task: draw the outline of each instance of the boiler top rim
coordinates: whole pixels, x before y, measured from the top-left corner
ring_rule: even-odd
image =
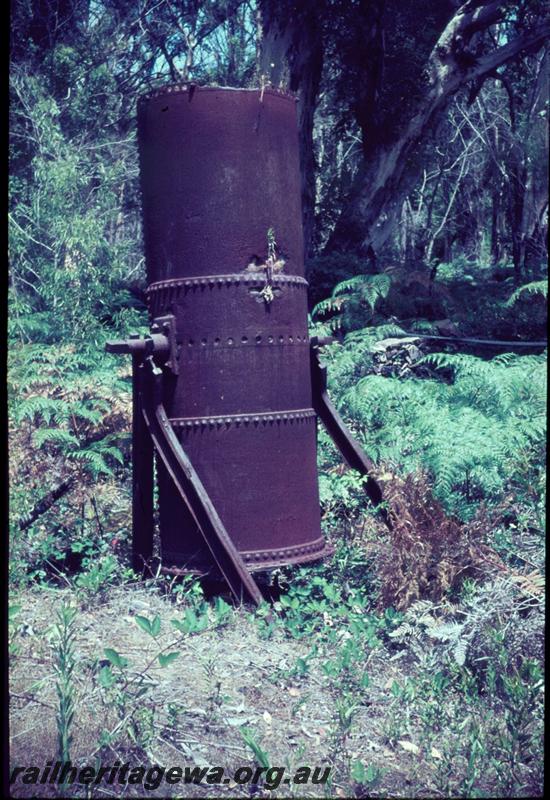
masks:
[[[138,96],[138,104],[142,104],[146,102],[172,94],[178,94],[187,92],[192,88],[197,92],[215,91],[247,93],[256,93],[261,97],[267,94],[276,96],[290,101],[297,102],[298,98],[295,93],[272,86],[258,87],[243,87],[221,86],[204,85],[196,84],[192,81],[186,82],[172,82],[160,87],[148,91],[143,93]]]

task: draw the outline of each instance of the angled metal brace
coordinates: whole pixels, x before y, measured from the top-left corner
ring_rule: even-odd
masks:
[[[249,600],[259,605],[263,600],[262,594],[248,570],[244,561],[229,536],[207,492],[190,460],[183,449],[173,429],[162,402],[162,370],[155,365],[153,357],[149,356],[145,360],[143,366],[144,374],[142,380],[142,411],[144,420],[156,450],[199,529],[214,560],[237,601]]]
[[[322,339],[312,336],[310,350],[313,403],[313,407],[348,465],[367,477],[365,489],[369,498],[374,505],[379,505],[383,499],[381,487],[372,476],[375,465],[353,437],[328,396],[327,387],[327,368],[321,364],[317,349],[320,345],[330,343],[333,339]],[[382,511],[385,520],[388,524],[387,515]]]

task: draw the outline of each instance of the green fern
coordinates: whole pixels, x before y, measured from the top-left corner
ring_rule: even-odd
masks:
[[[106,404],[101,402],[96,399],[94,402],[96,407],[90,407],[89,401],[87,402],[77,402],[71,405],[71,413],[78,419],[84,420],[94,426],[99,425],[101,422],[107,409]]]
[[[548,292],[548,280],[541,280],[539,281],[534,281],[517,288],[506,302],[507,307],[513,306],[519,300],[524,298],[528,295],[539,295],[546,299]]]
[[[102,454],[96,450],[88,449],[74,453],[74,458],[80,462],[84,462],[93,479],[96,479],[102,475],[112,476],[114,474],[112,469],[107,464]]]
[[[333,331],[342,330],[348,331],[358,327],[365,318],[365,306],[369,308],[368,318],[372,316],[379,301],[387,297],[391,286],[391,278],[387,273],[371,275],[358,275],[339,283],[334,289],[331,297],[321,301],[315,306],[312,312],[313,319],[324,318],[331,314],[329,323]]]
[[[356,382],[369,372],[372,365],[372,353],[374,345],[379,341],[390,336],[399,336],[405,333],[400,327],[394,324],[382,324],[384,325],[366,327],[347,333],[344,340],[344,349],[338,343],[324,350],[324,358],[329,367],[329,375],[332,383],[336,384],[340,388]],[[312,331],[317,335],[322,336],[331,332],[326,330],[326,323],[316,323]]]
[[[40,496],[43,471],[42,464],[45,454],[61,479],[74,474],[76,469],[82,480],[96,481],[102,476],[113,477],[115,469],[125,465],[125,456],[121,444],[126,435],[120,428],[120,414],[130,407],[130,371],[125,369],[126,377],[121,379],[121,363],[111,356],[104,353],[101,344],[96,348],[77,348],[69,344],[56,346],[25,344],[16,344],[11,349],[8,377],[9,407],[14,435],[18,437],[18,447],[25,447],[25,460],[29,474],[37,476],[37,485],[29,483],[25,492],[14,492],[14,514],[25,513],[35,501],[35,491]]]
[[[79,443],[77,438],[67,430],[56,428],[40,428],[33,433],[33,442],[39,448],[46,444],[52,444],[59,445],[64,450],[77,447]]]
[[[368,342],[370,346],[386,338],[406,336],[406,332],[399,326],[395,324],[387,323],[382,325],[367,327],[347,333],[345,339],[346,344],[363,344]]]
[[[358,352],[368,353],[372,335],[368,328],[362,336],[358,331],[348,337],[339,355],[333,354],[332,358],[341,368],[329,372],[330,388],[345,417],[357,432],[366,450],[375,460],[389,463],[402,472],[411,472],[423,467],[432,474],[436,494],[453,511],[468,517],[481,501],[497,501],[512,484],[523,481],[526,487],[542,464],[546,430],[546,356],[519,356],[507,354],[487,362],[470,355],[440,353],[426,356],[420,363],[437,371],[444,369],[452,374],[451,384],[432,379],[410,378],[403,380],[368,373],[353,380],[353,366],[357,371]]]
[[[55,315],[50,312],[35,312],[33,313],[15,314],[10,314],[8,321],[8,337],[24,341],[28,341],[49,343],[57,341],[60,337],[60,333],[55,323]],[[13,303],[10,303],[10,307],[13,307]]]
[[[378,301],[386,298],[390,290],[392,281],[389,275],[385,274],[370,276],[370,280],[364,282],[360,290],[361,299],[367,302],[373,312],[378,302]]]
[[[312,312],[312,317],[322,317],[330,313],[339,312],[346,301],[346,299],[342,297],[335,297],[333,296],[321,301],[315,306]]]
[[[373,311],[378,300],[387,297],[391,286],[391,277],[387,274],[383,273],[374,275],[361,275],[355,276],[350,279],[341,282],[333,289],[333,298],[338,297],[344,294],[359,294],[370,306]]]
[[[14,420],[19,424],[25,420],[34,422],[40,417],[47,426],[54,420],[58,424],[69,417],[69,411],[68,404],[62,400],[55,398],[44,396],[31,395],[31,396],[24,398],[14,412]]]

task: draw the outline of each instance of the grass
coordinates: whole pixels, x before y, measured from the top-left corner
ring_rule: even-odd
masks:
[[[275,606],[275,619],[267,636],[264,613],[203,600],[198,583],[178,595],[162,580],[114,586],[97,604],[85,603],[77,586],[55,589],[37,586],[17,596],[12,677],[12,764],[43,764],[55,757],[61,702],[50,676],[60,661],[60,626],[51,620],[70,605],[74,642],[71,646],[71,757],[74,764],[111,764],[120,759],[135,764],[170,766],[175,764],[265,767],[331,767],[328,785],[291,787],[290,796],[389,796],[537,796],[541,792],[542,681],[534,637],[522,636],[533,616],[541,612],[542,597],[508,578],[487,577],[485,584],[467,584],[460,597],[438,603],[427,601],[405,613],[378,610],[360,585],[337,583],[340,553],[334,561],[289,573],[290,587]],[[464,662],[457,661],[448,638],[433,632],[461,623],[469,646]],[[221,786],[211,796],[246,796],[247,787]],[[494,637],[496,616],[509,636]],[[269,797],[289,796],[287,787],[269,790]],[[190,786],[188,796],[205,796],[204,789]],[[149,796],[135,786],[124,795]],[[349,550],[363,549],[365,541],[347,544]],[[20,784],[15,796],[30,796]],[[52,796],[50,786],[40,796]]]

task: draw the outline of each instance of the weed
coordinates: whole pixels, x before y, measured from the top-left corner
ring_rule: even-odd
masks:
[[[58,709],[56,717],[58,737],[58,758],[63,763],[69,762],[71,757],[72,727],[74,717],[75,699],[74,673],[76,664],[75,655],[76,619],[77,610],[67,605],[63,604],[58,612],[56,625],[54,629],[55,637],[55,657],[54,666],[56,677],[56,689],[58,700]]]
[[[10,656],[16,656],[19,650],[19,647],[16,641],[17,629],[17,618],[21,608],[21,603],[12,603],[10,602],[8,610],[8,649]]]
[[[240,733],[244,742],[253,754],[256,761],[259,766],[269,769],[270,767],[270,762],[268,754],[263,750],[258,742],[256,733],[250,729],[245,727],[240,727]]]
[[[368,796],[380,783],[384,774],[382,770],[372,764],[365,768],[363,761],[355,760],[352,765],[350,776],[357,785],[354,788],[356,797],[361,797]]]
[[[206,719],[205,730],[208,731],[213,724],[219,720],[220,716],[220,711],[223,704],[222,687],[222,683],[218,675],[215,659],[209,658],[203,659],[203,667],[207,685],[206,708],[207,714]]]

